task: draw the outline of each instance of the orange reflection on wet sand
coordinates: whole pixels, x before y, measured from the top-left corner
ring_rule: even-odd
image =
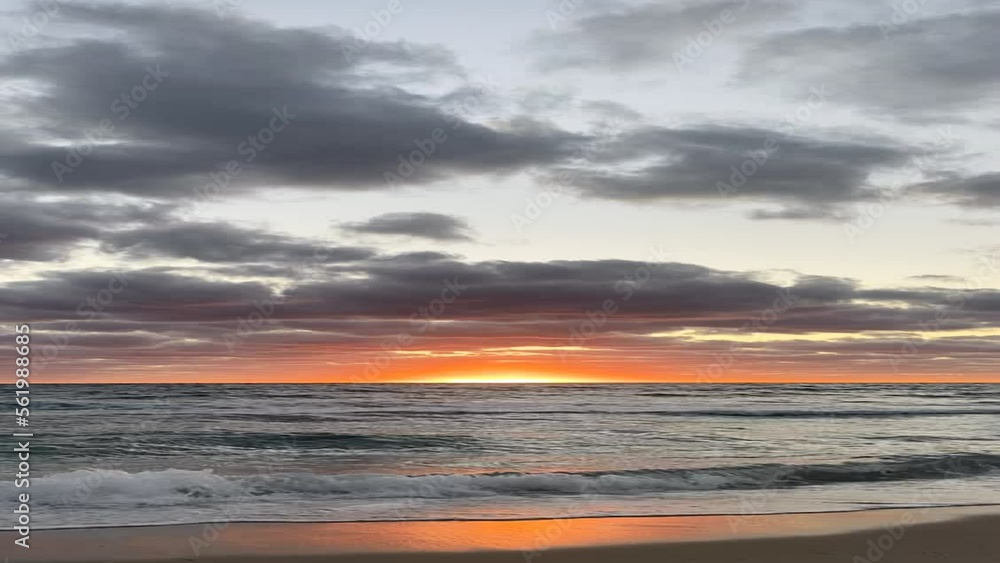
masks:
[[[301,556],[319,556],[311,561],[326,561],[330,555],[358,554],[351,561],[389,561],[377,558],[379,554],[452,554],[466,552],[509,552],[516,561],[547,561],[534,559],[552,549],[569,556],[562,558],[546,555],[553,561],[605,561],[606,551],[599,559],[577,557],[581,552],[563,548],[626,549],[652,544],[702,547],[697,550],[747,549],[748,544],[714,541],[754,538],[753,546],[769,545],[777,556],[796,546],[814,549],[800,559],[801,549],[784,557],[770,556],[755,560],[800,562],[813,559],[821,552],[840,562],[843,553],[853,553],[869,539],[872,531],[883,532],[883,527],[948,521],[967,516],[997,514],[998,507],[986,507],[920,508],[843,513],[764,515],[594,518],[504,521],[445,521],[346,523],[232,523],[99,529],[43,530],[32,533],[33,549],[20,559],[25,563],[52,562],[168,560],[243,561],[250,557],[257,561],[282,561]],[[856,532],[858,536],[841,536],[830,545],[798,541],[811,536],[828,536]],[[939,528],[944,539],[965,528]],[[10,541],[14,532],[0,532],[0,541]],[[735,560],[731,553],[722,558],[716,554],[710,560]],[[398,560],[425,563],[428,559],[403,558]],[[996,524],[991,520],[979,523],[989,529]],[[851,544],[843,549],[832,544],[845,541]],[[913,549],[923,549],[922,544],[913,543]],[[980,534],[974,526],[968,534]],[[755,538],[776,538],[758,542]],[[363,559],[369,553],[377,559]]]
[[[219,539],[252,553],[266,552],[279,543],[287,554],[288,544],[296,545],[302,554],[337,552],[460,552],[495,550],[528,551],[593,546],[649,544],[681,541],[686,542],[741,538],[836,534],[878,528],[898,521],[902,512],[911,513],[916,523],[943,520],[958,514],[976,513],[976,509],[964,508],[953,511],[948,509],[899,511],[893,510],[841,513],[801,514],[590,518],[502,521],[449,521],[301,524],[246,524],[233,526]],[[234,550],[212,545],[230,553]],[[993,506],[986,513],[997,513]]]

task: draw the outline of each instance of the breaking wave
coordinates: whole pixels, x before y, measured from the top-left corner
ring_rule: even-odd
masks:
[[[281,497],[355,499],[418,498],[463,498],[505,496],[624,495],[681,491],[700,491],[798,487],[857,482],[919,480],[971,477],[1000,471],[1000,455],[960,454],[947,456],[925,456],[867,462],[800,465],[767,464],[691,469],[648,469],[606,472],[517,473],[401,475],[383,474],[266,473],[251,475],[221,475],[209,470],[189,470],[173,469],[130,473],[125,471],[85,469],[38,478],[32,481],[33,498],[42,504],[69,506],[76,505],[91,506],[109,504],[169,505],[201,503],[215,499]],[[3,484],[0,489],[11,488],[14,484]]]

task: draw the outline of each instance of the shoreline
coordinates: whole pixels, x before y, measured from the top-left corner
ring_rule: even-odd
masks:
[[[518,517],[496,518],[420,518],[398,519],[348,520],[228,520],[230,525],[289,525],[360,524],[388,524],[441,522],[447,523],[512,522],[540,522],[563,520],[662,519],[709,517],[732,517],[739,518],[788,516],[835,515],[884,511],[917,511],[944,509],[972,509],[995,508],[1000,516],[1000,503],[987,503],[919,505],[900,505],[876,506],[865,508],[847,508],[840,510],[810,510],[786,512],[738,513],[644,514],[596,515],[563,515],[526,518]],[[34,532],[104,530],[121,530],[191,526],[200,526],[213,524],[214,520],[189,522],[118,525],[73,526],[61,527],[32,527]],[[14,528],[0,528],[0,535],[14,532]]]
[[[667,559],[718,561],[733,560],[771,562],[851,561],[854,556],[873,563],[864,550],[871,549],[880,562],[903,561],[914,563],[928,560],[925,555],[946,553],[962,563],[995,562],[1000,550],[1000,506],[888,508],[857,511],[755,515],[723,515],[565,518],[540,520],[416,521],[335,523],[220,523],[130,527],[32,530],[31,549],[10,548],[10,561],[84,563],[112,560],[118,562],[164,562],[201,561],[223,563],[250,560],[313,563],[327,560],[378,562],[427,563],[445,558],[450,561],[483,560],[537,563],[626,559],[642,562]],[[0,541],[12,546],[16,532],[0,532]]]
[[[936,379],[901,381],[888,379],[884,380],[856,380],[840,381],[818,380],[771,381],[741,380],[709,382],[693,379],[677,381],[615,381],[533,382],[529,385],[556,386],[577,386],[600,385],[620,386],[639,385],[665,385],[723,386],[760,385],[764,386],[833,385],[849,386],[860,385],[926,385],[959,386],[977,385],[1000,386],[1000,381],[969,380],[947,381]],[[32,384],[42,386],[204,386],[221,385],[225,386],[254,385],[288,386],[302,385],[372,386],[379,385],[452,386],[456,385],[469,386],[518,386],[524,383],[509,383],[484,381],[473,383],[413,381],[379,381],[365,382],[343,381],[298,381],[277,380],[273,381],[246,381],[234,382],[218,381],[116,382],[88,381],[42,381]],[[0,384],[12,385],[14,381],[6,382],[0,381]]]

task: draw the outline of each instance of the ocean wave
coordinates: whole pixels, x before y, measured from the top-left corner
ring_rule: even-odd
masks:
[[[1000,408],[983,409],[955,408],[957,409],[865,409],[830,411],[819,410],[777,409],[764,409],[750,410],[738,409],[646,410],[570,409],[521,410],[499,409],[484,409],[480,410],[460,409],[447,410],[393,409],[353,413],[368,417],[420,417],[443,418],[457,416],[494,416],[578,414],[585,415],[645,415],[667,417],[695,417],[810,418],[878,418],[986,415],[1000,415]]]
[[[936,416],[996,415],[1000,415],[1000,409],[899,409],[895,410],[887,409],[827,411],[813,410],[760,410],[748,411],[726,410],[713,410],[693,411],[681,413],[677,412],[663,412],[657,413],[666,416],[675,415],[733,417],[755,417],[824,418],[828,417],[861,418]]]
[[[140,454],[150,456],[163,456],[189,452],[193,453],[204,452],[209,448],[226,449],[231,451],[272,450],[305,451],[371,451],[434,450],[476,447],[477,439],[464,436],[436,435],[370,435],[331,433],[297,433],[289,434],[267,433],[223,433],[201,434],[146,432],[138,435],[95,436],[57,444],[47,444],[39,447],[39,452],[84,456],[88,455],[101,456]]]
[[[218,413],[215,418],[237,421],[265,421],[275,423],[320,423],[337,421],[345,419],[386,418],[440,418],[494,416],[592,415],[613,416],[631,416],[638,415],[685,418],[889,418],[912,417],[979,416],[1000,416],[1000,408],[955,407],[950,408],[862,408],[837,410],[803,409],[766,409],[715,408],[682,410],[610,408],[513,409],[509,408],[404,409],[369,407],[365,408],[342,409],[332,414],[245,413]],[[325,435],[316,437],[317,441],[342,441],[346,439],[366,440],[367,436],[347,436]],[[996,401],[984,401],[976,404],[996,405]]]
[[[539,473],[438,474],[420,475],[284,473],[280,472],[238,476],[217,474],[210,470],[170,469],[129,473],[118,470],[85,469],[33,479],[32,498],[42,505],[59,506],[128,505],[145,506],[195,504],[219,500],[258,497],[278,497],[274,499],[330,497],[336,499],[362,499],[421,498],[436,499],[504,496],[630,495],[668,492],[785,488],[843,483],[958,478],[987,474],[1000,471],[1000,455],[978,454],[958,454],[943,456],[921,456],[865,462],[793,465],[768,464],[690,469],[646,469],[622,471]],[[13,494],[12,483],[0,484],[0,492]]]

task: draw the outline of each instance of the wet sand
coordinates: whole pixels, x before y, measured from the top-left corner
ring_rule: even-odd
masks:
[[[600,518],[466,522],[456,521],[352,523],[249,523],[32,531],[29,550],[15,546],[13,532],[0,532],[1,552],[11,562],[99,562],[202,561],[206,563],[267,562],[318,563],[329,561],[381,563],[449,563],[453,562],[518,563],[662,562],[823,563],[915,563],[948,561],[955,563],[1000,562],[1000,507],[921,508],[809,514]]]

